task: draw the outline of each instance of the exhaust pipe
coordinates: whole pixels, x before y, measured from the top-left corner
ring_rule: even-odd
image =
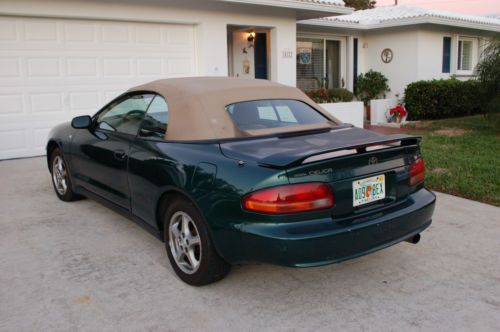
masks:
[[[419,242],[421,237],[420,234],[417,234],[413,236],[405,240],[405,241],[413,244],[417,244]]]

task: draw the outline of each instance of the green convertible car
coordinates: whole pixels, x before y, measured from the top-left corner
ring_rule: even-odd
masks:
[[[168,257],[177,275],[189,285],[203,285],[219,280],[228,273],[231,264],[258,262],[304,267],[334,263],[366,254],[403,241],[417,243],[421,232],[430,225],[435,203],[435,195],[424,187],[425,166],[419,150],[420,138],[406,135],[381,135],[340,122],[297,89],[266,81],[209,77],[160,80],[131,89],[112,101],[93,116],[80,116],[51,130],[47,146],[48,165],[56,194],[64,202],[88,196],[125,215],[165,241]]]

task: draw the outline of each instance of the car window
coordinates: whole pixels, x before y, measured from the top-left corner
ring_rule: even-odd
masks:
[[[122,99],[108,106],[108,108],[99,114],[96,122],[98,128],[109,131],[114,131],[132,135],[136,135],[144,114],[154,97],[154,94],[141,94],[131,96],[123,100]]]
[[[257,100],[255,101],[240,102],[226,106],[226,110],[230,115],[233,121],[240,130],[250,130],[274,128],[325,123],[330,120],[310,106],[303,102],[295,100]]]
[[[167,129],[168,119],[168,106],[163,97],[159,96],[156,96],[150,105],[145,115],[139,132],[139,136],[144,137],[149,137],[164,138]]]

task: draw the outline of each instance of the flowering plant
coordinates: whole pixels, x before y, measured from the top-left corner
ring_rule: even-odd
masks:
[[[312,99],[316,102],[319,103],[323,103],[328,102],[329,97],[328,96],[328,90],[324,88],[317,88],[319,89],[314,89],[307,92],[306,93],[307,96]]]
[[[398,105],[390,109],[387,116],[389,122],[396,122],[398,123],[402,121],[407,116],[407,112],[404,106],[400,104],[398,104]]]

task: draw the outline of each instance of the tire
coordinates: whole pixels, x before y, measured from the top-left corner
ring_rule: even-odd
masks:
[[[226,262],[217,254],[209,235],[206,222],[199,211],[192,203],[187,200],[182,198],[178,198],[168,205],[163,216],[164,233],[165,245],[168,257],[172,267],[179,278],[186,283],[193,286],[203,286],[220,280],[226,276],[230,270],[230,265]]]
[[[50,170],[53,187],[56,194],[60,200],[67,202],[78,200],[84,198],[73,191],[70,175],[68,166],[60,149],[56,148],[51,154],[50,159]]]

